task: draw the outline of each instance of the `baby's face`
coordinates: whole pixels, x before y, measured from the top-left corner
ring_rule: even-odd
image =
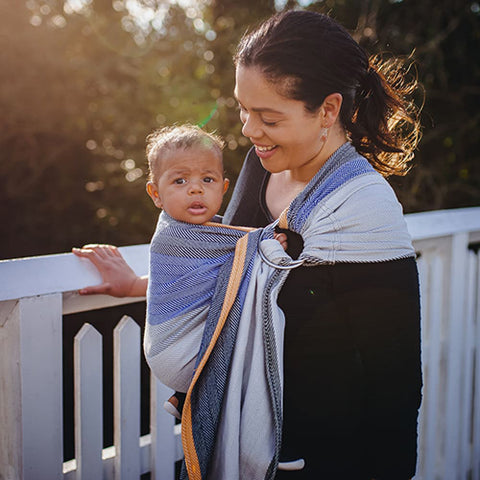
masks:
[[[164,209],[167,214],[177,220],[189,223],[200,224],[207,222],[216,214],[221,207],[223,196],[228,187],[228,179],[224,179],[222,161],[220,155],[212,149],[198,148],[180,149],[170,152],[167,157],[162,159],[157,177],[158,181],[148,183],[147,190],[152,199],[157,207]]]

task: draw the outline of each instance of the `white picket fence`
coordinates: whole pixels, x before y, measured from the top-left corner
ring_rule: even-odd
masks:
[[[140,437],[140,375],[141,349],[140,326],[129,317],[122,318],[114,331],[114,445],[103,449],[102,376],[102,338],[92,325],[85,324],[74,338],[74,378],[75,459],[63,463],[62,328],[64,315],[141,301],[143,298],[116,299],[108,296],[81,297],[75,292],[83,285],[99,283],[99,274],[89,263],[70,254],[61,254],[0,262],[0,480],[93,480],[106,479],[123,480],[138,479],[142,474],[151,472],[151,480],[174,480],[174,462],[182,458],[179,426],[174,425],[174,418],[163,410],[163,403],[173,392],[152,377],[150,388],[150,433]],[[120,249],[139,275],[147,272],[148,246],[140,245]]]
[[[140,437],[140,375],[141,349],[140,326],[129,317],[123,317],[114,332],[114,445],[103,449],[102,386],[102,336],[90,325],[85,323],[74,339],[75,459],[63,463],[62,370],[62,315],[140,301],[144,299],[116,299],[106,296],[81,297],[75,293],[78,288],[100,281],[98,273],[89,263],[69,254],[0,261],[0,480],[7,480],[130,480],[150,471],[151,480],[174,480],[174,462],[182,456],[178,427],[161,406],[171,392],[152,377],[150,392],[150,433]],[[480,264],[475,245],[480,243],[480,207],[474,208],[420,213],[405,216],[418,253],[422,300],[422,328],[424,392],[419,431],[419,465],[415,480],[480,480]],[[139,275],[147,272],[147,245],[121,248],[127,260]]]
[[[152,478],[170,480],[174,479],[174,462],[181,458],[181,448],[174,438],[175,433],[173,418],[164,412],[161,405],[172,392],[167,389],[152,377],[151,382],[152,393],[151,398],[151,434],[140,438],[140,369],[141,351],[140,328],[136,322],[125,315],[114,330],[114,447],[102,449],[103,426],[102,409],[102,338],[98,331],[89,324],[84,324],[74,340],[75,404],[75,460],[65,462],[63,466],[64,478],[88,480],[105,478],[122,479],[138,479],[141,473],[154,472]],[[157,404],[162,408],[157,413]]]

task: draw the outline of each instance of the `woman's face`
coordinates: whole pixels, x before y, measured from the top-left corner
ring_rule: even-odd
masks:
[[[235,93],[240,109],[240,118],[243,124],[242,132],[255,146],[256,152],[266,170],[272,173],[277,173],[290,170],[294,176],[307,181],[312,178],[326,160],[324,151],[325,139],[322,135],[323,119],[320,108],[317,113],[312,114],[306,110],[303,102],[287,98],[279,93],[279,88],[273,83],[268,81],[258,67],[246,67],[238,64],[236,75],[236,82]]]

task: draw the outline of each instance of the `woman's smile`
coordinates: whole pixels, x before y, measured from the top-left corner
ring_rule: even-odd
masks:
[[[261,160],[265,160],[270,158],[274,154],[278,147],[278,145],[266,146],[262,146],[254,144],[257,155]]]

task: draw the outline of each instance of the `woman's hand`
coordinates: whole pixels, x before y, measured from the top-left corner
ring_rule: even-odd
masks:
[[[146,295],[148,281],[148,277],[138,277],[126,262],[116,246],[110,245],[94,244],[90,244],[79,248],[73,248],[72,252],[79,257],[86,258],[91,261],[98,270],[102,277],[103,283],[99,285],[85,287],[79,290],[80,295],[99,294],[106,294],[117,297],[138,297]]]

